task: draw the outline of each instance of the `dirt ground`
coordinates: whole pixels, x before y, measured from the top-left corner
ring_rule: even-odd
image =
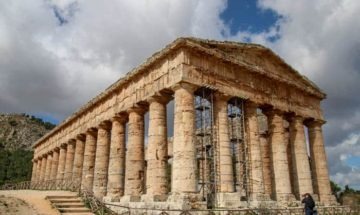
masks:
[[[65,191],[47,191],[25,190],[0,190],[0,215],[59,215],[58,211],[52,207],[49,201],[45,199],[46,196],[53,195],[62,195],[71,194],[71,192]]]
[[[37,214],[35,210],[28,204],[24,201],[20,199],[12,197],[0,195],[0,214],[13,215],[32,214]]]

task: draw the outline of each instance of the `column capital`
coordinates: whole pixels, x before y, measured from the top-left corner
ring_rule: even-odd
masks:
[[[216,100],[218,100],[227,102],[234,96],[221,92],[217,91],[213,93],[214,96]]]
[[[56,147],[52,149],[52,152],[58,151],[57,152],[61,149],[58,147]]]
[[[86,134],[88,134],[96,137],[97,133],[97,128],[91,127],[92,128],[88,128],[86,131]]]
[[[68,140],[66,144],[68,145],[72,144],[75,144],[76,143],[76,139],[74,139],[72,138]]]
[[[172,96],[165,94],[160,93],[156,93],[156,94],[148,98],[147,97],[147,101],[149,104],[153,102],[157,102],[163,104],[167,104],[172,98]]]
[[[53,154],[53,151],[51,150],[49,151],[45,154],[49,155]]]
[[[198,86],[195,85],[190,83],[185,82],[181,82],[179,83],[178,83],[172,86],[171,89],[175,91],[177,91],[179,89],[184,89],[190,92],[195,92],[198,87]]]
[[[111,128],[111,121],[107,120],[105,121],[104,121],[99,124],[99,128],[105,129],[106,130],[110,130]]]
[[[141,115],[144,114],[145,114],[146,110],[145,108],[137,105],[133,105],[135,106],[129,108],[127,111],[128,115],[129,114],[133,112],[135,112]]]
[[[320,127],[326,123],[326,121],[321,119],[306,119],[305,121],[305,125],[309,127]]]
[[[253,116],[253,115],[257,116],[257,109],[259,106],[260,105],[252,101],[248,100],[246,100],[244,105],[245,113],[246,115],[244,116],[248,115],[249,116]]]
[[[275,115],[283,116],[285,113],[284,111],[278,109],[270,108],[268,109],[264,109],[263,112],[267,117],[273,117]]]
[[[128,114],[126,112],[122,112],[115,115],[115,116],[111,118],[111,120],[112,122],[117,121],[121,123],[126,123],[128,120]]]
[[[66,149],[67,147],[67,143],[63,143],[60,145],[60,149]]]
[[[76,140],[86,141],[85,140],[86,135],[84,134],[80,134],[76,135]]]

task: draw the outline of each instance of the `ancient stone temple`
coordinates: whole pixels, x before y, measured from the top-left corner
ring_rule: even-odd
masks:
[[[322,129],[324,121],[320,103],[326,96],[316,85],[293,69],[271,50],[260,45],[213,41],[191,38],[180,38],[152,56],[144,63],[130,72],[65,120],[48,134],[34,144],[34,151],[32,182],[46,181],[60,183],[66,181],[77,181],[83,189],[93,192],[95,196],[107,202],[134,207],[182,209],[195,208],[225,208],[256,207],[260,205],[287,206],[300,201],[303,193],[310,193],[322,204],[330,204],[334,201],[331,192]],[[168,112],[174,113],[173,119],[169,120]],[[173,135],[168,131],[173,127]]]

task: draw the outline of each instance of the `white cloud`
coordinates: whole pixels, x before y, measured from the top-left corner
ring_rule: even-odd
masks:
[[[226,28],[219,16],[226,6],[226,0],[178,0],[174,1],[158,0],[134,1],[130,0],[102,2],[98,1],[70,0],[57,1],[49,0],[39,1],[31,0],[27,2],[17,0],[9,2],[0,1],[0,91],[0,111],[5,112],[33,112],[50,113],[61,119],[77,109],[81,105],[118,79],[132,68],[138,65],[153,53],[180,36],[196,35],[202,37],[220,38]]]
[[[316,83],[328,94],[328,98],[323,102],[325,117],[328,122],[324,127],[324,132],[326,141],[330,171],[332,178],[337,182],[343,185],[352,183],[354,186],[360,175],[359,169],[353,169],[345,162],[350,156],[360,153],[359,138],[358,132],[360,128],[360,98],[358,94],[360,90],[360,27],[357,17],[360,11],[360,2],[348,0],[302,0],[298,1],[278,0],[258,0],[258,6],[264,10],[272,10],[281,17],[269,30],[254,34],[250,32],[239,32],[231,37],[235,39],[242,40],[246,39],[256,43],[261,43],[273,49],[291,65],[301,73],[307,76]]]
[[[264,10],[272,10],[282,17],[267,31],[256,34],[249,32],[239,32],[235,35],[229,35],[229,29],[220,18],[220,14],[226,7],[226,0],[146,0],[140,1],[124,0],[120,1],[68,0],[57,1],[51,0],[38,1],[34,0],[22,1],[18,0],[8,1],[2,0],[0,7],[0,112],[21,112],[50,114],[61,119],[69,114],[141,62],[147,57],[179,36],[193,36],[217,39],[229,39],[261,43],[273,49],[291,65],[314,81],[327,92],[328,98],[323,105],[328,122],[324,129],[332,178],[341,184],[357,178],[356,173],[340,157],[355,156],[355,151],[359,152],[358,140],[352,145],[347,144],[355,141],[360,129],[360,83],[360,26],[357,17],[360,11],[360,1],[342,0],[302,0],[298,1],[278,0],[259,0],[258,5]]]

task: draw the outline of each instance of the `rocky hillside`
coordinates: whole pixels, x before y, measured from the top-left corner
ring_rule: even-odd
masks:
[[[31,150],[31,147],[33,143],[45,134],[51,130],[55,126],[52,124],[47,122],[43,122],[41,119],[31,116],[24,114],[0,114],[0,148],[5,149],[9,151],[13,151],[19,149]]]

